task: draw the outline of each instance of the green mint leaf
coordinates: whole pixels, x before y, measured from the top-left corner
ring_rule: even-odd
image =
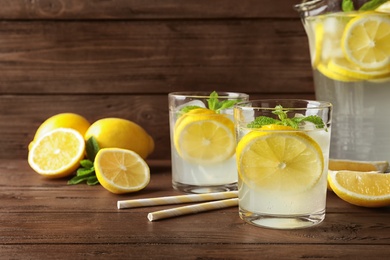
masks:
[[[207,99],[208,103],[208,108],[215,111],[219,108],[218,106],[219,104],[218,95],[216,91],[213,91],[210,95],[208,101]]]
[[[99,145],[95,137],[93,136],[92,136],[87,140],[86,145],[86,150],[88,159],[93,162],[96,156],[96,155],[100,149]]]
[[[88,159],[85,159],[80,161],[80,165],[84,168],[92,168],[94,166],[92,161]]]
[[[342,3],[342,9],[344,12],[348,12],[356,10],[355,9],[354,4],[352,0],[343,0]]]
[[[83,176],[87,175],[91,173],[94,173],[94,167],[90,168],[81,168],[77,169],[77,176]]]
[[[246,126],[249,128],[260,128],[263,126],[272,124],[288,126],[293,128],[298,129],[300,125],[304,122],[309,122],[314,124],[318,128],[325,128],[324,122],[319,116],[315,115],[306,116],[300,115],[296,116],[292,118],[288,118],[288,111],[281,106],[277,105],[272,113],[278,116],[280,119],[275,119],[270,117],[264,116],[260,116]]]
[[[94,172],[92,173],[80,176],[75,176],[66,183],[69,185],[75,185],[83,182],[89,180],[87,179],[95,174]]]
[[[87,181],[87,185],[91,186],[99,184],[99,182],[96,176],[92,176],[88,177]]]
[[[384,3],[388,1],[389,0],[373,0],[369,1],[362,5],[359,10],[363,11],[374,10],[378,7]]]
[[[185,114],[183,113],[188,113],[190,111],[194,109],[203,108],[199,106],[186,106],[184,107],[179,111],[180,115]]]
[[[219,111],[233,107],[234,105],[240,101],[241,100],[224,100],[226,101],[219,102],[219,108],[215,111],[219,112]]]
[[[281,120],[280,122],[279,120],[264,116],[260,116],[256,118],[255,119],[255,120],[248,124],[247,127],[250,128],[260,128],[265,125],[276,124],[281,124]]]

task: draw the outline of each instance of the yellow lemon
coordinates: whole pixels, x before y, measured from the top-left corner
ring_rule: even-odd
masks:
[[[377,207],[390,206],[390,174],[377,173],[373,172],[344,171],[343,171],[330,171],[328,175],[328,181],[333,191],[342,199],[354,205],[368,207]]]
[[[326,77],[335,80],[345,82],[352,82],[357,81],[357,80],[351,77],[341,74],[336,71],[330,69],[327,64],[320,63],[317,67],[318,71]]]
[[[230,158],[234,155],[235,149],[234,122],[225,115],[216,113],[210,110],[208,111],[204,110],[202,111],[198,110],[184,114],[175,124],[174,133],[174,145],[179,155],[184,159],[190,162],[202,164],[211,164],[224,161]]]
[[[355,160],[337,159],[330,159],[329,162],[329,170],[338,171],[342,170],[357,171],[363,171],[361,172],[368,171],[375,171],[384,173],[388,168],[390,164],[386,161],[359,161]]]
[[[45,134],[37,139],[32,146],[28,156],[28,162],[32,169],[43,176],[51,178],[58,178],[67,176],[73,173],[79,166],[79,162],[83,159],[85,150],[85,142],[83,136],[76,130],[69,128],[57,128]]]
[[[388,14],[383,14],[372,12],[365,12],[350,20],[346,26],[342,38],[342,47],[345,57],[356,66],[362,69],[369,70],[375,70],[383,68],[390,65],[390,18]]]
[[[307,190],[314,186],[319,180],[323,172],[324,166],[324,158],[320,147],[313,139],[304,133],[293,131],[288,127],[272,125],[265,128],[267,130],[278,130],[276,131],[253,131],[244,136],[238,143],[236,151],[238,170],[240,179],[244,181],[247,185],[255,189],[271,190],[295,193]]]
[[[125,119],[117,118],[105,118],[96,121],[90,126],[84,136],[85,140],[87,140],[94,135],[98,143],[100,148],[120,148],[132,150],[138,154],[144,159],[153,152],[154,148],[154,141],[150,135],[139,125],[131,121]]]
[[[337,59],[332,59],[330,60],[328,65],[328,69],[334,72],[347,78],[355,79],[360,80],[366,80],[379,79],[388,78],[390,75],[390,66],[381,69],[375,70],[369,71],[371,70],[365,70],[355,66],[345,59],[341,58]]]
[[[100,149],[95,158],[94,165],[96,175],[100,183],[104,188],[113,193],[118,194],[133,192],[138,191],[146,187],[150,180],[150,169],[144,160],[136,153],[130,150],[117,148],[103,148],[105,149]]]
[[[44,121],[39,127],[36,132],[33,141],[28,145],[30,150],[35,140],[47,133],[55,129],[60,128],[70,128],[75,130],[79,132],[83,136],[91,124],[87,119],[82,116],[78,114],[72,113],[61,113],[52,116]]]

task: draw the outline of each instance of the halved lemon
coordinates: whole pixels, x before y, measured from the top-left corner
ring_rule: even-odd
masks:
[[[269,132],[253,131],[244,136],[238,143],[236,151],[238,170],[240,178],[249,186],[255,189],[262,189],[264,190],[297,193],[307,190],[314,186],[319,180],[323,173],[324,165],[324,158],[320,147],[313,139],[304,133],[300,132],[285,130],[281,128],[273,127],[274,130],[280,129],[278,132],[268,131]]]
[[[83,136],[76,130],[68,128],[58,128],[48,132],[39,137],[33,144],[28,155],[28,162],[32,169],[43,176],[51,178],[58,178],[67,176],[73,173],[79,166],[79,162],[83,159],[85,151],[85,142]]]
[[[354,205],[368,207],[377,207],[390,206],[390,174],[377,173],[373,172],[344,171],[343,171],[330,171],[328,174],[328,181],[333,191],[342,199]]]
[[[389,15],[372,12],[365,12],[350,20],[346,26],[342,38],[342,47],[345,57],[352,63],[360,68],[367,70],[375,70],[384,68],[390,64],[390,19]]]
[[[113,193],[118,194],[133,192],[138,191],[146,187],[150,180],[150,170],[147,164],[140,155],[130,150],[118,148],[103,148],[97,153],[94,164],[96,175],[100,183],[104,188]]]
[[[233,156],[235,151],[234,122],[225,115],[212,112],[199,111],[199,113],[193,112],[192,114],[188,113],[178,120],[174,129],[174,145],[179,155],[185,160],[193,163],[202,164],[212,164],[221,162],[226,160]]]

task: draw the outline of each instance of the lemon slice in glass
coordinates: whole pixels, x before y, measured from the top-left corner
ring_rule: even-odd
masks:
[[[323,173],[324,165],[324,158],[320,147],[313,139],[306,134],[294,131],[279,131],[276,132],[271,131],[267,132],[253,131],[243,137],[238,144],[236,152],[238,169],[240,177],[247,185],[255,189],[259,189],[280,192],[298,193],[309,189],[317,183]]]
[[[345,59],[341,58],[337,58],[339,59],[332,59],[330,60],[328,65],[328,69],[333,72],[343,76],[347,78],[349,78],[361,80],[368,80],[386,78],[390,75],[390,66],[386,68],[374,70],[370,71],[371,70],[363,70],[358,67],[355,66]]]
[[[174,144],[177,151],[180,156],[187,161],[199,164],[212,164],[224,161],[232,157],[235,151],[234,125],[233,121],[223,114],[211,113],[205,110],[206,111],[196,111],[183,115],[176,123],[174,131]]]
[[[357,16],[346,25],[342,38],[342,46],[343,52],[346,58],[355,65],[362,69],[369,70],[375,70],[383,68],[390,65],[390,17],[385,14],[381,14],[373,12],[368,12]]]

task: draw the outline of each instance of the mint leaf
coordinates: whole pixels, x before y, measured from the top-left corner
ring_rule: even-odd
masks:
[[[218,95],[216,91],[213,91],[210,95],[208,101],[207,99],[208,103],[208,108],[215,111],[218,109],[219,104]]]
[[[217,92],[215,91],[213,91],[210,95],[209,99],[207,100],[208,102],[208,107],[210,110],[214,110],[215,112],[220,113],[221,110],[227,109],[232,107],[237,103],[241,101],[242,100],[227,100],[219,101]]]
[[[319,116],[315,115],[306,116],[300,115],[296,116],[292,118],[288,118],[288,110],[283,108],[282,106],[278,105],[272,113],[278,116],[278,119],[270,118],[272,117],[262,116],[256,117],[254,121],[253,121],[246,126],[249,128],[260,128],[263,126],[273,124],[280,125],[289,126],[295,129],[299,128],[300,124],[307,122],[313,123],[317,128],[325,128],[324,122]]]
[[[356,10],[355,9],[354,4],[352,0],[343,0],[342,3],[342,9],[344,12],[348,12]]]
[[[96,155],[100,149],[99,145],[95,137],[93,136],[92,136],[87,140],[86,145],[86,151],[88,159],[89,159],[93,162],[96,156]]]
[[[265,125],[276,124],[280,124],[281,122],[279,120],[264,116],[260,116],[256,118],[255,119],[255,120],[248,124],[247,128],[260,128]]]
[[[98,184],[99,184],[99,182],[96,176],[90,176],[89,178],[88,176],[87,182],[86,180],[87,185],[92,186]]]
[[[194,109],[203,108],[199,106],[186,106],[184,107],[180,110],[181,115],[182,114],[186,113]]]
[[[374,10],[378,7],[384,3],[388,1],[389,0],[373,0],[369,1],[362,5],[359,10],[363,11]]]
[[[84,168],[89,168],[93,167],[93,162],[91,160],[85,159],[80,161],[80,165]]]

